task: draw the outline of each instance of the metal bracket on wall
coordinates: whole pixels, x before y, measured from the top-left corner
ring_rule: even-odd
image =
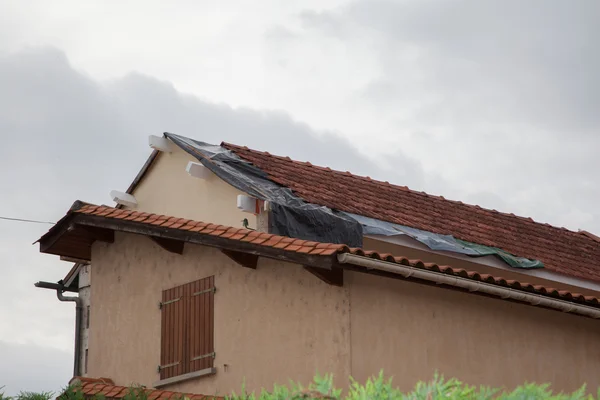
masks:
[[[211,352],[213,353],[210,353],[198,356],[192,358],[191,361],[194,361],[202,359],[211,357],[214,358],[216,357],[216,353],[215,352]]]
[[[157,370],[158,374],[159,373],[164,369],[176,366],[180,364],[180,361],[169,364],[163,365],[158,365]]]
[[[216,291],[216,287],[214,287],[212,288],[203,290],[196,292],[195,292],[191,295],[194,296],[200,295],[206,293],[212,292],[215,293]]]
[[[163,307],[163,306],[174,303],[180,300],[182,298],[180,297],[175,299],[163,302],[159,302],[159,309],[162,309]]]

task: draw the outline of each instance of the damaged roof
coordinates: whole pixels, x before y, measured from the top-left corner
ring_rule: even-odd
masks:
[[[545,267],[551,271],[589,280],[600,281],[600,242],[597,237],[586,232],[576,232],[536,222],[531,219],[487,209],[411,190],[404,186],[400,186],[352,174],[314,165],[224,142],[221,146],[231,151],[244,160],[251,163],[267,174],[269,179],[292,190],[296,195],[307,202],[328,207],[332,209],[360,215],[443,235],[450,235],[460,240],[501,249],[516,256],[542,261]]]
[[[302,265],[321,279],[333,285],[343,286],[342,268],[347,268],[346,264],[338,264],[338,255],[348,254],[429,271],[514,290],[523,293],[530,293],[600,309],[600,302],[598,298],[547,287],[520,282],[462,269],[409,259],[405,257],[354,248],[341,244],[321,243],[281,236],[240,228],[231,227],[175,217],[95,205],[77,201],[63,218],[38,240],[41,252],[91,261],[91,248],[95,241],[114,242],[114,231],[145,235],[166,250],[174,253],[183,254],[183,243],[192,243],[219,248],[226,255],[245,267],[256,268],[258,256],[281,260]],[[351,267],[362,272],[374,273],[367,268]],[[423,282],[410,276],[394,278]]]

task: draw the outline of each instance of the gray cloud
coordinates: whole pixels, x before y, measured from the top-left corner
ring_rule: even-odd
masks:
[[[600,101],[600,46],[596,38],[600,36],[600,4],[592,1],[569,2],[536,0],[527,2],[507,1],[374,1],[358,0],[336,8],[318,12],[307,10],[298,15],[303,29],[296,34],[295,42],[308,41],[316,45],[315,37],[330,47],[352,49],[347,65],[358,59],[376,60],[371,79],[351,94],[356,108],[363,107],[379,117],[380,124],[397,146],[422,161],[427,172],[439,171],[449,185],[440,186],[449,197],[481,202],[486,206],[508,210],[558,225],[599,231],[600,217],[594,209],[600,190],[594,183],[600,162],[594,152],[600,145],[600,119],[596,110]],[[438,191],[435,179],[428,179],[425,185],[428,190]]]
[[[464,0],[450,2],[442,1],[357,1],[336,11],[322,13],[306,12],[301,16],[307,25],[322,27],[324,31],[340,37],[355,39],[358,32],[369,32],[383,66],[383,74],[370,85],[382,88],[380,101],[390,101],[390,88],[396,87],[395,96],[412,96],[417,103],[422,98],[412,91],[436,91],[440,96],[434,106],[450,105],[446,118],[466,118],[462,113],[456,113],[456,105],[465,105],[465,112],[472,103],[480,102],[477,113],[486,118],[518,120],[528,122],[532,120],[539,126],[552,129],[578,129],[590,133],[600,122],[595,106],[600,103],[600,80],[595,72],[600,68],[600,46],[596,39],[600,34],[600,28],[596,22],[600,16],[600,4],[592,1],[582,1],[568,4],[560,1],[492,1],[480,2]],[[400,84],[408,62],[419,67],[422,77],[413,88]],[[471,120],[478,115],[470,115]]]

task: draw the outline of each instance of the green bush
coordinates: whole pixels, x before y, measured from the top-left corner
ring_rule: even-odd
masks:
[[[0,400],[49,400],[53,398],[54,394],[53,392],[33,392],[21,391],[14,397],[5,396],[4,392],[0,392]],[[4,389],[1,386],[0,389]]]
[[[487,387],[476,387],[465,384],[456,379],[445,380],[442,376],[437,375],[430,382],[419,382],[411,393],[403,393],[392,385],[392,379],[385,379],[382,372],[376,377],[369,378],[364,385],[352,380],[348,391],[342,398],[341,391],[333,387],[333,380],[331,375],[315,377],[314,382],[305,389],[300,385],[292,383],[288,386],[275,386],[271,392],[264,390],[257,395],[253,393],[248,394],[242,389],[242,394],[227,396],[226,400],[305,400],[316,399],[339,400],[485,400],[491,399],[498,400],[600,400],[600,390],[597,397],[586,395],[585,386],[570,394],[554,394],[548,385],[525,384],[510,392],[503,391]]]

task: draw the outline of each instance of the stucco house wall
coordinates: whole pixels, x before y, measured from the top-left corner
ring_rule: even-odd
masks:
[[[456,377],[470,384],[512,388],[525,382],[552,383],[553,389],[569,391],[577,389],[585,382],[593,392],[600,386],[600,324],[595,320],[477,295],[365,274],[352,274],[350,281],[352,375],[361,381],[383,369],[386,374],[394,377],[394,383],[404,390],[412,388],[417,381],[430,379],[436,370],[448,377]]]
[[[160,360],[160,329],[161,313],[158,307],[162,290],[214,275],[216,288],[214,330],[217,374],[169,386],[169,390],[208,394],[226,394],[240,389],[244,378],[248,388],[272,387],[275,382],[286,384],[291,380],[309,382],[315,371],[329,371],[340,377],[350,374],[348,289],[329,286],[297,265],[260,259],[257,270],[245,268],[233,262],[215,248],[186,244],[183,255],[171,254],[157,246],[148,237],[116,233],[115,244],[95,243],[92,250],[94,278],[91,293],[94,310],[91,316],[88,375],[97,377],[104,376],[112,378],[116,384],[127,385],[134,382],[150,387],[160,378],[156,370]]]
[[[345,286],[341,288],[327,285],[297,265],[260,258],[257,270],[240,267],[215,248],[186,244],[183,255],[168,253],[143,236],[117,233],[114,244],[96,242],[93,247],[94,283],[91,288],[91,298],[94,305],[89,334],[89,376],[109,376],[118,384],[140,383],[149,387],[159,379],[156,370],[160,354],[160,313],[158,306],[162,290],[215,274],[215,360],[216,374],[168,386],[169,390],[210,394],[224,394],[240,389],[244,380],[249,391],[295,380],[307,384],[316,371],[333,373],[339,386],[345,387],[349,374],[360,380],[383,369],[403,389],[408,390],[419,380],[430,379],[436,369],[448,376],[455,376],[469,383],[511,387],[527,381],[552,382],[556,390],[573,390],[586,381],[591,389],[600,385],[597,372],[600,367],[600,326],[597,321],[505,301],[387,278],[345,271]]]

